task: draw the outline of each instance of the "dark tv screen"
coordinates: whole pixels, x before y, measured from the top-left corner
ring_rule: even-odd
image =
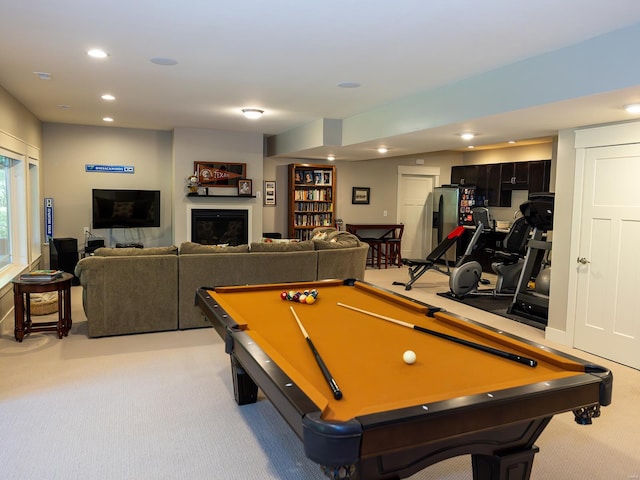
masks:
[[[104,189],[92,189],[92,213],[93,229],[128,228],[153,227],[160,227],[160,190],[126,190]]]

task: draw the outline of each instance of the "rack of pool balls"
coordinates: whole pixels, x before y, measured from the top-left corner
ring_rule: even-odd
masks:
[[[280,296],[282,300],[286,300],[298,303],[307,304],[313,304],[316,300],[318,296],[318,289],[313,289],[311,290],[304,290],[303,292],[297,291],[298,292],[290,291],[285,291],[281,292]]]

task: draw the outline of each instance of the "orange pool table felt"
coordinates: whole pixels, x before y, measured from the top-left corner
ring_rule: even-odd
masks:
[[[277,289],[254,289],[222,288],[210,293],[236,321],[245,322],[240,327],[323,409],[323,418],[327,420],[346,420],[357,416],[469,395],[482,393],[584,373],[582,365],[477,326],[460,318],[443,312],[427,318],[425,306],[408,301],[403,301],[362,284],[349,289],[340,284],[321,285],[316,303],[309,305],[282,300]],[[535,355],[538,365],[531,367],[338,306],[338,302],[478,343],[525,356]],[[335,400],[290,310],[291,305],[294,309],[344,395],[341,400]],[[403,362],[403,353],[407,350],[415,351],[418,360],[411,366]],[[287,285],[281,291],[298,290],[295,286]]]

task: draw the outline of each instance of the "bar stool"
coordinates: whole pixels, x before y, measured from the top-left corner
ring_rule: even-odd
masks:
[[[404,225],[400,224],[395,230],[394,228],[393,237],[384,239],[384,246],[385,268],[387,268],[389,264],[400,267],[402,266],[401,243],[403,233]]]
[[[374,267],[381,268],[383,254],[382,253],[383,248],[387,248],[383,239],[375,238],[361,238],[360,240],[368,244],[369,246],[369,251],[366,265]]]

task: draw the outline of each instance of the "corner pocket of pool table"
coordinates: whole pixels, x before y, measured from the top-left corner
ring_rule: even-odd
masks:
[[[320,412],[312,412],[303,417],[303,442],[306,456],[313,461],[321,465],[333,467],[355,465],[359,459],[362,431],[362,425],[354,419],[343,422],[336,422],[326,421],[321,418]]]

